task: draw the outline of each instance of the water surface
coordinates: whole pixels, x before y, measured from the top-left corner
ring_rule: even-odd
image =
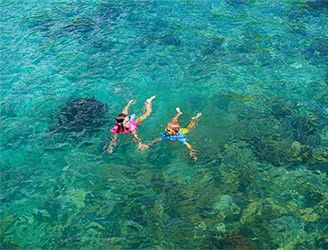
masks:
[[[214,1],[50,1],[11,1],[0,2],[1,147],[1,231],[0,249],[34,249],[38,248],[65,249],[328,249],[328,243],[328,151],[328,135],[327,120],[328,110],[327,71],[328,53],[327,0],[295,1],[226,0]],[[143,113],[143,102],[152,95],[157,95],[152,114],[139,129],[140,136],[145,142],[157,137],[174,114],[177,105],[185,112],[181,119],[182,126],[198,111],[204,112],[199,125],[187,138],[198,151],[198,162],[193,162],[182,144],[158,143],[145,152],[138,152],[130,136],[120,136],[118,146],[111,156],[103,149],[109,139],[108,129],[112,126],[113,119],[129,99],[135,98],[139,101],[131,109],[131,113]],[[92,113],[91,120],[97,119],[96,125],[83,128],[76,124],[68,129],[59,126],[58,118],[62,108],[76,98],[88,98],[95,101],[98,112]]]

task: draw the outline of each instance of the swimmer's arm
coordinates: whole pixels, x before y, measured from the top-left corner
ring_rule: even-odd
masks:
[[[143,144],[139,144],[138,147],[139,150],[144,150],[150,148],[148,147],[156,143],[157,142],[161,141],[163,139],[159,138],[157,138],[147,143]]]
[[[108,154],[109,153],[112,153],[114,148],[115,145],[116,147],[117,139],[117,134],[112,134],[111,139],[111,141],[107,149]]]
[[[195,161],[197,160],[196,152],[188,142],[185,143],[185,144],[189,151],[189,154],[191,158]]]
[[[135,132],[133,135],[134,136],[134,140],[137,144],[139,148],[142,144],[142,141]]]
[[[147,148],[152,145],[156,143],[157,142],[158,142],[162,140],[162,138],[158,137],[160,138],[157,138],[145,144],[147,147]]]

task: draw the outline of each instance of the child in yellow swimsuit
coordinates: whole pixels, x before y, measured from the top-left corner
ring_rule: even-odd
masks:
[[[188,148],[189,152],[190,155],[193,160],[197,160],[196,152],[192,147],[187,141],[187,139],[184,135],[192,131],[195,127],[197,123],[198,119],[202,114],[203,113],[198,113],[194,116],[192,117],[190,122],[186,128],[180,128],[180,126],[178,122],[178,118],[182,115],[182,113],[179,107],[176,108],[177,113],[167,125],[165,130],[166,131],[160,134],[160,138],[155,139],[147,144],[143,144],[142,150],[143,149],[147,148],[151,145],[161,140],[174,142],[175,141],[179,141],[183,143]]]

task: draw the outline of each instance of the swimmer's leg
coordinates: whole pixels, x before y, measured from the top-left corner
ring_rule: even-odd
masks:
[[[183,114],[178,106],[176,109],[177,113],[172,119],[170,122],[170,123],[174,124],[178,124],[178,120],[181,115]]]
[[[138,118],[139,122],[140,122],[146,119],[147,118],[148,118],[152,111],[152,102],[154,98],[155,100],[156,96],[151,96],[153,97],[148,98],[145,103],[145,110],[144,114],[143,114]]]
[[[134,140],[137,145],[137,148],[140,150],[144,149],[144,144],[143,144],[141,139],[140,138],[137,134],[138,133],[133,133]]]
[[[187,127],[187,131],[189,132],[194,129],[197,123],[198,119],[198,118],[203,114],[199,112],[199,113],[196,114],[196,115],[192,117],[190,122]]]
[[[127,105],[123,108],[122,113],[127,114],[128,114],[130,106],[134,104],[135,104],[136,100],[134,99],[132,100],[130,100]]]

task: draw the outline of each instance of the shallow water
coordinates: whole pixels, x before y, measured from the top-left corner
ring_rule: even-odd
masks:
[[[328,54],[327,1],[322,0],[273,2],[255,0],[197,1],[4,1],[0,1],[1,139],[1,234],[0,249],[28,248],[159,249],[328,249],[328,234],[328,130],[327,126],[328,104],[327,78]],[[188,135],[189,142],[198,150],[198,161],[193,162],[182,144],[159,143],[144,152],[138,152],[130,136],[121,136],[115,152],[110,155],[103,149],[109,139],[108,130],[115,116],[131,97],[138,100],[130,112],[140,114],[143,110],[143,103],[150,95],[156,95],[152,114],[139,129],[140,136],[145,142],[157,137],[174,114],[176,105],[182,108],[181,124],[187,124],[191,116],[200,111],[204,113],[196,129]],[[69,123],[68,129],[59,117],[73,109],[62,109],[73,98],[93,98],[97,112],[93,112],[87,127],[81,129],[81,123]]]

